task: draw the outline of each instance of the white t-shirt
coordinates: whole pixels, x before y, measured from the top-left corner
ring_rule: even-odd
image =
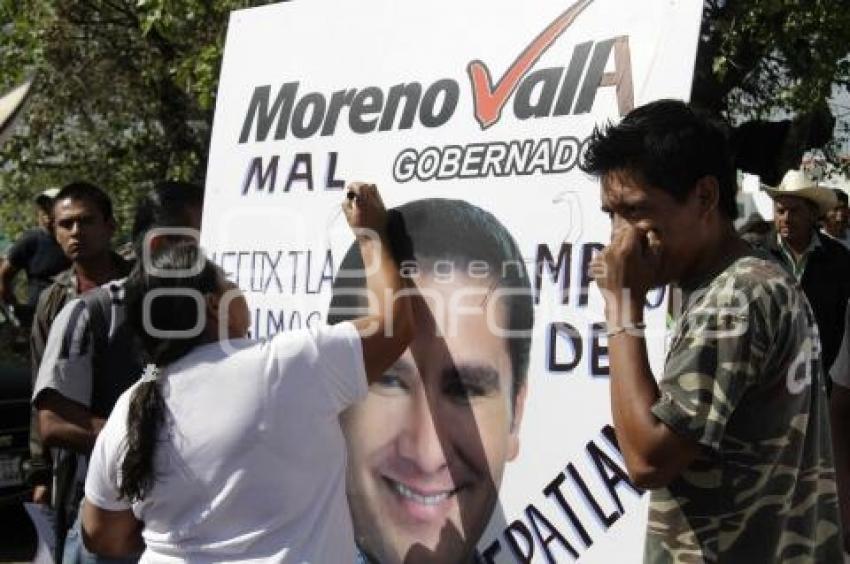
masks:
[[[159,379],[168,412],[155,457],[156,482],[146,499],[132,505],[118,498],[119,470],[124,451],[128,407],[135,385],[122,395],[98,438],[92,454],[85,490],[87,500],[100,508],[113,511],[130,509],[144,524],[143,537],[147,547],[141,562],[223,562],[227,561],[345,563],[355,561],[355,543],[345,493],[346,446],[338,421],[338,413],[365,396],[367,388],[361,341],[353,324],[345,324],[282,334],[263,342],[243,340],[203,345],[165,369]]]

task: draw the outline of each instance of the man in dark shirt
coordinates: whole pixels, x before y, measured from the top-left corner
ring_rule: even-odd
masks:
[[[817,230],[817,219],[836,206],[838,202],[832,191],[819,185],[810,175],[801,170],[790,170],[777,188],[764,188],[774,201],[774,229],[764,237],[763,249],[770,253],[800,284],[813,309],[817,322],[822,348],[822,361],[824,370],[828,373],[836,357],[844,332],[844,314],[850,295],[850,252],[839,242]],[[826,379],[828,392],[830,382]]]
[[[34,383],[43,357],[50,328],[57,314],[68,301],[87,291],[113,280],[125,277],[129,272],[131,264],[112,251],[109,244],[116,227],[111,202],[107,194],[97,187],[83,182],[76,182],[67,185],[58,192],[53,207],[53,220],[55,236],[64,253],[71,262],[71,267],[55,277],[55,282],[42,293],[38,301],[33,322],[30,343],[31,364]],[[34,459],[40,460],[42,456],[41,440],[36,432],[34,420],[30,446]],[[55,410],[73,421],[80,417],[75,405],[63,403]],[[38,484],[34,493],[34,502],[46,502],[47,489]],[[48,397],[44,400],[46,405],[51,405],[56,398]]]
[[[848,223],[850,223],[850,210],[848,207],[848,194],[843,189],[835,188],[831,188],[837,199],[838,204],[828,211],[827,211],[824,217],[821,233],[833,238],[850,250],[850,233],[848,233]]]
[[[53,277],[70,266],[70,262],[54,237],[51,222],[53,200],[59,189],[48,189],[39,194],[35,200],[39,227],[25,231],[10,249],[6,259],[0,259],[0,299],[7,304],[16,306],[16,313],[23,327],[29,327],[40,293],[53,283]],[[21,271],[25,271],[27,278],[27,301],[23,304],[16,304],[13,289],[14,278]]]

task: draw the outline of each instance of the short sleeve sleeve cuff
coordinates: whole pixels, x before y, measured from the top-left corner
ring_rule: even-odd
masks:
[[[109,511],[122,511],[129,510],[133,507],[124,500],[109,499],[105,496],[101,495],[91,487],[90,489],[87,483],[85,490],[85,496],[88,502],[89,502],[101,509]]]
[[[19,269],[25,268],[27,263],[33,252],[34,232],[30,230],[25,232],[18,241],[15,242],[9,249],[6,257],[9,262],[14,268]]]
[[[84,302],[75,300],[65,305],[52,324],[42,360],[34,386],[32,400],[35,401],[44,389],[52,389],[69,399],[86,406],[90,405],[92,386],[92,347],[88,324],[88,317]]]
[[[690,439],[703,446],[713,450],[719,450],[720,444],[720,434],[713,436],[706,427],[694,425],[695,420],[693,411],[687,409],[676,401],[671,394],[662,391],[662,395],[651,408],[652,414],[677,434],[686,438]]]

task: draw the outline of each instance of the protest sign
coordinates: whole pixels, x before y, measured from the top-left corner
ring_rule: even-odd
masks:
[[[232,14],[225,50],[209,160],[202,243],[212,258],[245,292],[252,312],[252,336],[261,338],[326,322],[337,275],[354,239],[339,211],[346,183],[357,180],[377,183],[388,207],[400,206],[417,256],[411,275],[429,297],[433,324],[455,326],[436,345],[429,341],[372,389],[364,405],[342,418],[349,445],[349,495],[356,535],[365,552],[382,562],[463,560],[474,545],[484,562],[636,562],[641,561],[647,499],[627,481],[611,429],[606,341],[601,297],[586,273],[589,260],[608,240],[611,222],[599,209],[599,187],[577,167],[582,148],[596,125],[618,120],[634,107],[659,98],[688,99],[703,3],[692,0],[566,0],[562,2],[432,1],[428,2],[296,0]],[[648,305],[648,344],[655,373],[664,360],[665,292],[655,290]],[[476,306],[499,319],[497,330],[476,318]],[[534,325],[525,337],[506,333],[531,320]]]

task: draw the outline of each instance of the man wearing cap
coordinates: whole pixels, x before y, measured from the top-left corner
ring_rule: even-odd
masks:
[[[818,219],[837,205],[836,195],[830,190],[821,186],[805,171],[793,170],[787,172],[778,188],[763,187],[774,201],[774,229],[764,240],[763,247],[799,281],[814,311],[820,335],[823,368],[828,371],[836,358],[844,331],[844,315],[850,294],[850,252],[840,243],[818,232]],[[826,383],[829,390],[829,379]]]
[[[16,305],[13,289],[13,281],[18,272],[25,271],[27,278],[27,301],[16,308],[16,312],[23,326],[29,327],[40,293],[53,283],[52,277],[69,267],[70,262],[54,237],[51,222],[51,210],[54,196],[58,193],[58,189],[49,189],[40,193],[35,199],[38,227],[25,231],[10,249],[6,259],[0,259],[0,300],[9,305]]]

